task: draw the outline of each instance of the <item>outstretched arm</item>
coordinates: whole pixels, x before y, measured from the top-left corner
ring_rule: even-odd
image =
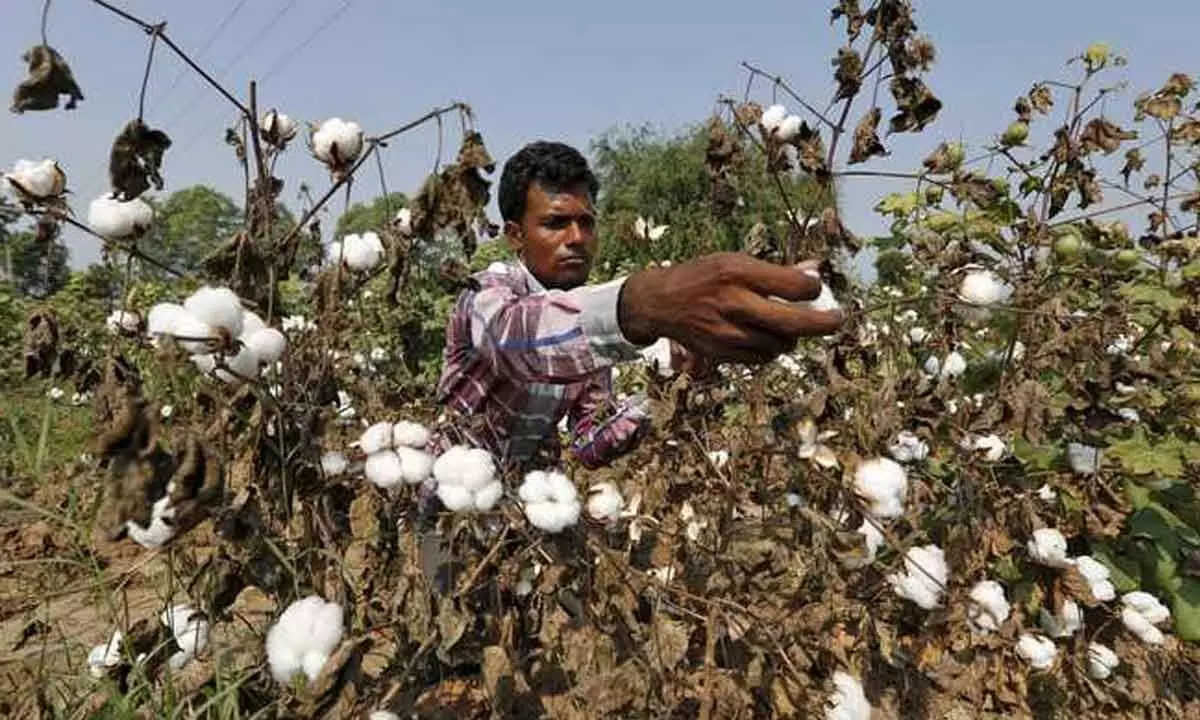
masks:
[[[523,381],[561,384],[579,381],[615,363],[637,357],[637,347],[623,336],[617,322],[617,302],[623,280],[566,291],[555,290],[525,295],[519,294],[506,282],[494,282],[465,295],[460,302],[467,304],[472,344],[475,350],[505,374]]]

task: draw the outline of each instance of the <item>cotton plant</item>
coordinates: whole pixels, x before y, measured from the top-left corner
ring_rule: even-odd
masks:
[[[898,433],[893,442],[889,445],[888,452],[892,459],[899,463],[905,464],[923,461],[929,456],[929,445],[913,432],[905,430]]]
[[[1035,669],[1044,670],[1052,666],[1057,656],[1057,648],[1052,640],[1040,635],[1025,633],[1020,636],[1016,645],[1016,652],[1019,657]]]
[[[299,128],[298,123],[287,115],[273,108],[263,114],[259,122],[260,135],[264,142],[279,151],[284,150],[290,141],[295,138]]]
[[[826,720],[871,720],[872,708],[865,694],[864,688],[859,680],[848,673],[838,670],[833,674],[834,691],[826,703],[825,714]]]
[[[91,201],[88,211],[88,227],[100,236],[110,240],[123,240],[139,237],[149,229],[154,220],[154,210],[146,201],[139,197],[124,202],[109,194],[99,196]]]
[[[181,648],[168,658],[168,665],[174,670],[178,670],[205,650],[208,642],[209,623],[200,613],[189,605],[174,605],[163,612],[160,616],[161,623],[170,630],[176,643]]]
[[[140,546],[150,549],[157,549],[162,547],[172,539],[176,533],[176,529],[172,522],[175,515],[175,509],[171,502],[171,496],[175,489],[174,482],[169,482],[164,495],[152,503],[150,525],[145,527],[132,520],[126,521],[125,528],[129,537]]]
[[[344,633],[343,610],[339,604],[328,602],[316,595],[310,595],[292,603],[269,630],[266,639],[266,648],[268,663],[273,677],[280,683],[289,684],[298,673],[303,673],[310,683],[315,680],[341,641]]]
[[[1082,610],[1073,599],[1065,599],[1057,610],[1051,611],[1044,607],[1039,609],[1039,625],[1046,635],[1052,638],[1068,638],[1083,628],[1083,617]]]
[[[86,660],[89,673],[92,677],[99,679],[105,676],[109,670],[120,665],[122,660],[121,649],[124,642],[124,637],[122,631],[114,630],[109,639],[104,643],[92,647]]]
[[[993,271],[982,269],[965,272],[959,288],[958,295],[960,300],[970,305],[984,307],[994,306],[1002,301],[1007,294],[1008,289],[1003,281]]]
[[[910,548],[904,556],[904,572],[890,574],[887,579],[899,597],[909,600],[923,609],[930,610],[939,607],[948,577],[948,567],[945,561],[943,550],[935,544]]]
[[[614,522],[620,519],[624,505],[624,500],[619,490],[612,483],[600,483],[589,488],[589,495],[586,507],[589,516],[596,520],[603,522]]]
[[[572,482],[564,475],[556,471],[533,470],[526,474],[518,492],[526,517],[533,526],[548,533],[557,533],[577,523],[580,513],[581,505],[577,490]]]
[[[147,331],[152,337],[171,336],[189,354],[194,365],[204,374],[213,374],[228,385],[258,379],[263,368],[279,361],[287,347],[286,336],[280,331],[267,325],[256,313],[243,308],[237,294],[225,287],[204,286],[188,297],[183,304],[161,303],[152,307],[147,317]]]
[[[768,107],[761,115],[759,122],[764,132],[764,136],[784,143],[792,141],[800,132],[803,122],[802,118],[797,115],[789,113],[787,107],[781,104],[775,104]]]
[[[969,594],[970,605],[968,611],[968,620],[974,632],[985,635],[999,630],[1009,617],[1011,613],[1011,606],[1005,595],[1004,588],[998,582],[990,580],[984,580],[976,583],[972,588]]]
[[[1092,679],[1104,680],[1109,678],[1120,663],[1118,656],[1111,648],[1096,642],[1091,642],[1088,646],[1088,674]]]
[[[141,324],[142,318],[136,311],[116,310],[108,315],[105,321],[105,325],[109,332],[116,334],[131,334],[137,332]]]
[[[364,142],[363,130],[356,122],[344,120],[338,117],[333,117],[310,129],[310,149],[314,157],[326,165],[333,174],[339,176],[345,173],[361,154]]]
[[[332,263],[342,263],[353,272],[367,272],[378,266],[386,258],[386,249],[377,233],[373,232],[365,232],[361,234],[348,234],[339,241],[332,242],[327,251],[327,258]]]
[[[1041,528],[1034,531],[1032,536],[1027,543],[1027,550],[1033,562],[1052,568],[1066,568],[1072,564],[1067,553],[1067,540],[1060,531],[1054,528]]]
[[[405,421],[394,423],[385,421],[376,423],[367,428],[358,441],[359,449],[367,455],[364,467],[364,472],[368,480],[379,488],[388,489],[403,483],[416,486],[434,475],[435,458],[424,450],[429,438],[429,431],[417,422]]]
[[[60,197],[66,190],[66,174],[54,159],[46,158],[39,161],[23,159],[17,161],[12,170],[4,174],[5,184],[18,199],[28,202],[40,203]]]
[[[855,470],[853,490],[867,505],[867,510],[873,517],[890,519],[902,516],[904,512],[904,503],[908,487],[907,473],[900,464],[891,458],[879,457],[861,463]]]
[[[450,448],[436,458],[432,467],[433,477],[436,482],[436,495],[444,506],[453,513],[489,512],[494,508],[503,494],[503,488],[494,459],[486,449],[457,445]]]
[[[1157,626],[1170,619],[1170,610],[1154,596],[1144,591],[1132,591],[1121,596],[1122,608],[1120,616],[1123,625],[1147,645],[1162,645],[1165,641],[1165,636]]]

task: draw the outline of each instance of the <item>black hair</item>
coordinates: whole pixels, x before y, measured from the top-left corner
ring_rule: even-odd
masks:
[[[519,222],[525,211],[529,187],[535,182],[548,192],[565,192],[585,184],[590,197],[595,200],[599,189],[599,183],[582,154],[574,148],[561,142],[537,141],[523,147],[505,163],[500,181],[498,196],[499,210],[504,221]]]

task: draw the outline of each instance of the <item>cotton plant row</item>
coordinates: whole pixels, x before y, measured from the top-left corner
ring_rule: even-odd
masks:
[[[146,321],[148,334],[155,338],[166,336],[172,337],[188,353],[193,364],[204,374],[213,374],[226,383],[234,384],[258,379],[264,368],[278,362],[286,350],[287,340],[282,332],[267,325],[256,313],[243,308],[237,295],[229,288],[204,286],[187,298],[183,304],[161,303],[152,307]]]

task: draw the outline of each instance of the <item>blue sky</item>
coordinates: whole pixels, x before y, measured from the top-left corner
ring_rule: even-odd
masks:
[[[418,3],[378,0],[230,0],[189,1],[115,0],[115,4],[149,20],[167,20],[170,37],[190,52],[206,47],[198,62],[243,95],[249,78],[260,77],[260,102],[307,121],[337,116],[358,121],[369,134],[385,131],[450,100],[470,103],[492,153],[500,161],[533,138],[558,138],[584,148],[593,136],[613,126],[648,123],[667,131],[707,118],[721,93],[740,94],[745,78],[742,59],[774,71],[822,108],[832,93],[829,61],[842,38],[829,27],[830,1],[770,0],[740,4],[694,0],[579,2],[448,0]],[[1010,121],[1012,100],[1038,78],[1063,77],[1065,61],[1092,41],[1107,41],[1130,58],[1125,106],[1136,91],[1158,87],[1171,71],[1200,72],[1196,30],[1200,25],[1200,3],[1190,0],[1131,3],[1108,0],[1008,0],[1002,3],[956,0],[916,0],[916,22],[938,47],[938,63],[927,79],[946,107],[927,133],[884,139],[894,155],[872,168],[910,169],[941,139],[961,137],[976,148]],[[87,97],[74,112],[0,113],[0,166],[9,167],[19,158],[57,157],[68,173],[75,211],[85,217],[88,201],[107,188],[105,166],[112,137],[135,112],[148,39],[140,31],[86,0],[55,0],[50,13],[48,40],[67,57]],[[168,191],[206,182],[241,200],[241,174],[222,138],[232,108],[160,46],[147,99],[147,123],[165,129],[175,141],[163,164]],[[24,76],[20,53],[38,40],[41,0],[4,0],[2,84],[10,88]],[[394,141],[385,156],[390,189],[413,191],[431,167],[435,136],[432,126]],[[867,235],[886,226],[870,209],[881,193],[902,187],[877,180],[850,180],[844,188],[845,211],[852,231]],[[323,170],[297,142],[277,168],[287,182],[284,199],[292,207],[301,180],[318,191],[329,184]],[[96,259],[95,241],[69,232],[73,266]],[[355,194],[361,198],[379,192],[372,172]],[[237,11],[219,34],[218,26],[236,7]]]

